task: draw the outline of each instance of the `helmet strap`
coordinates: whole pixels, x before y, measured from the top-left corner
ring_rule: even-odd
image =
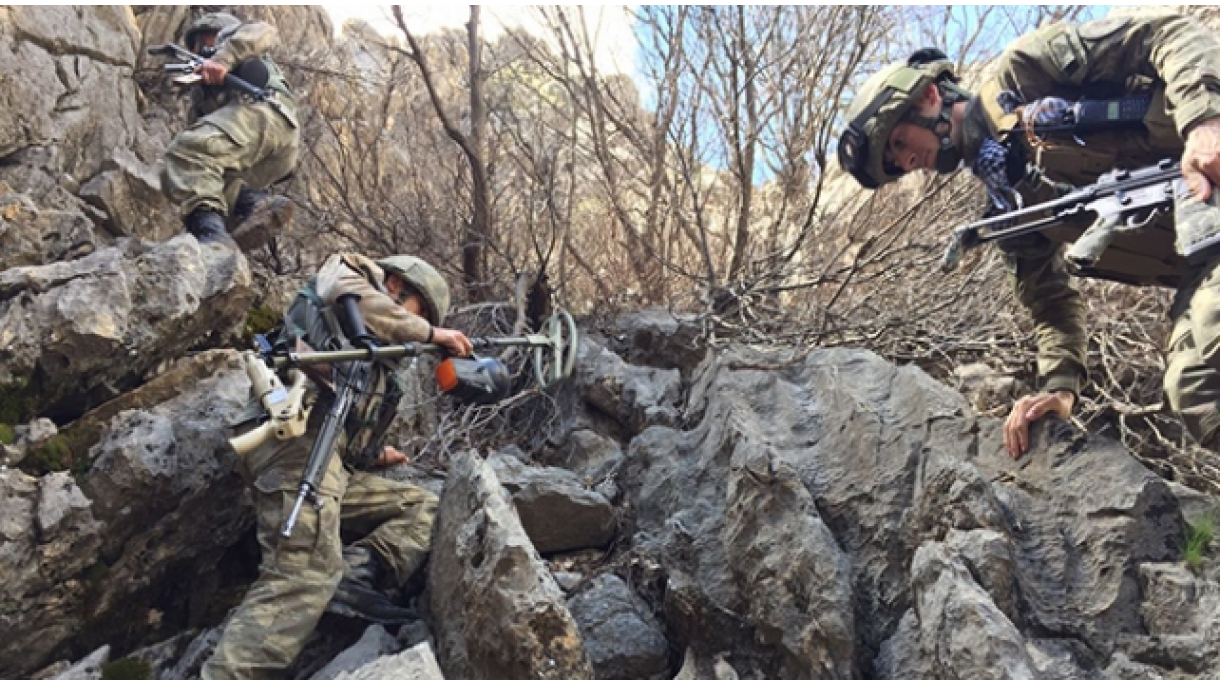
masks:
[[[942,173],[949,173],[955,170],[962,160],[962,153],[952,141],[952,109],[955,104],[968,98],[969,94],[951,83],[939,82],[936,85],[942,96],[941,110],[936,117],[923,116],[913,110],[903,119],[907,122],[926,129],[936,135],[939,141],[939,149],[936,162],[937,170]]]
[[[945,103],[937,117],[928,117],[913,113],[909,114],[905,119],[906,122],[922,127],[934,133],[938,138],[942,149],[952,147],[951,132],[951,103]]]

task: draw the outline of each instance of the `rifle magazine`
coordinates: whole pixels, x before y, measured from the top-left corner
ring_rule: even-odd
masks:
[[[1174,186],[1175,226],[1175,248],[1179,254],[1193,264],[1204,263],[1218,253],[1216,246],[1220,244],[1220,191],[1214,188],[1208,202],[1200,202],[1181,179]]]

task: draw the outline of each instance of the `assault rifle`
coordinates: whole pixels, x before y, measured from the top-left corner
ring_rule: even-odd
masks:
[[[151,55],[171,57],[181,62],[164,64],[163,68],[166,73],[178,74],[170,80],[177,85],[185,87],[193,86],[202,82],[202,77],[196,72],[205,61],[205,57],[195,54],[176,44],[168,43],[150,47],[147,52]],[[231,72],[225,75],[224,86],[233,88],[258,101],[263,101],[269,98],[272,93],[254,83],[257,82],[265,84],[268,78],[265,66],[258,60],[248,60],[240,65],[236,74]]]
[[[284,538],[290,537],[304,503],[308,501],[317,509],[322,510],[322,502],[318,495],[321,483],[327,472],[332,454],[343,431],[347,415],[365,391],[371,375],[371,364],[365,360],[333,366],[335,396],[312,447],[309,458],[298,488],[297,498],[281,532]]]
[[[1157,164],[1134,170],[1115,170],[1101,176],[1095,184],[1072,191],[1057,199],[993,216],[966,225],[955,230],[940,264],[944,272],[952,271],[959,265],[964,252],[983,244],[1035,233],[1092,213],[1097,218],[1064,255],[1068,264],[1078,271],[1085,271],[1094,266],[1114,239],[1121,233],[1139,231],[1175,205],[1179,228],[1187,215],[1203,205],[1194,200],[1181,175],[1179,164],[1173,160],[1163,160]],[[1220,234],[1202,240],[1185,239],[1179,229],[1178,252],[1187,259],[1220,241]]]
[[[349,413],[366,391],[372,374],[372,363],[366,359],[332,365],[334,398],[319,430],[299,485],[297,498],[280,534],[285,538],[290,537],[304,503],[308,501],[319,511],[323,506],[318,494]],[[376,349],[376,340],[366,329],[358,309],[359,295],[348,294],[338,297],[339,323],[348,339],[370,353]]]

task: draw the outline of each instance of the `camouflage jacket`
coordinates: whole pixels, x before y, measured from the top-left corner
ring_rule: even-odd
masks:
[[[296,128],[294,96],[281,71],[267,53],[278,45],[278,31],[272,26],[263,22],[250,22],[222,31],[217,38],[217,51],[211,58],[232,71],[244,62],[255,59],[263,61],[269,75],[266,87],[275,93],[277,108]],[[242,102],[243,95],[231,89],[218,86],[196,86],[190,93],[189,123],[193,123],[198,119],[234,102]]]
[[[1057,145],[1033,146],[1020,134],[1028,156],[1050,180],[1078,185],[1093,183],[1098,175],[1118,167],[1133,168],[1182,154],[1184,137],[1192,125],[1220,115],[1220,40],[1196,20],[1178,15],[1109,18],[1078,25],[1052,25],[1018,38],[1002,55],[991,78],[968,105],[962,132],[963,152],[968,165],[973,162],[985,135],[1004,140],[1017,119],[1000,108],[996,97],[1005,90],[1017,94],[1024,103],[1051,95],[1068,99],[1118,97],[1128,93],[1152,91],[1154,101],[1144,121],[1146,131],[1109,132],[1089,136],[1084,147],[1066,140]],[[1036,325],[1039,382],[1044,390],[1069,390],[1078,394],[1085,377],[1087,340],[1084,300],[1071,284],[1062,256],[1061,241],[1074,239],[1083,227],[1027,237],[1001,246],[1010,265],[1018,299],[1029,309]],[[1159,233],[1150,233],[1139,246],[1116,246],[1107,253],[1114,279],[1141,283],[1173,283],[1165,274],[1181,269],[1174,250],[1171,226]],[[1040,187],[1019,186],[1027,204],[1047,199],[1053,192],[1045,183]]]

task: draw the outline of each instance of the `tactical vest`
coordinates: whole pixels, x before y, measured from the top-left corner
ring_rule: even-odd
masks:
[[[338,451],[345,463],[355,468],[366,468],[377,459],[383,446],[384,436],[397,413],[397,407],[403,392],[396,375],[396,366],[387,361],[371,361],[372,371],[369,387],[349,413],[344,425],[344,434],[339,442]],[[301,339],[313,350],[328,351],[341,349],[345,340],[334,317],[318,295],[315,277],[311,277],[298,291],[296,297],[284,316],[284,324],[276,340],[276,348],[291,350],[294,339]],[[312,412],[325,414],[334,396],[328,391],[323,393]]]

